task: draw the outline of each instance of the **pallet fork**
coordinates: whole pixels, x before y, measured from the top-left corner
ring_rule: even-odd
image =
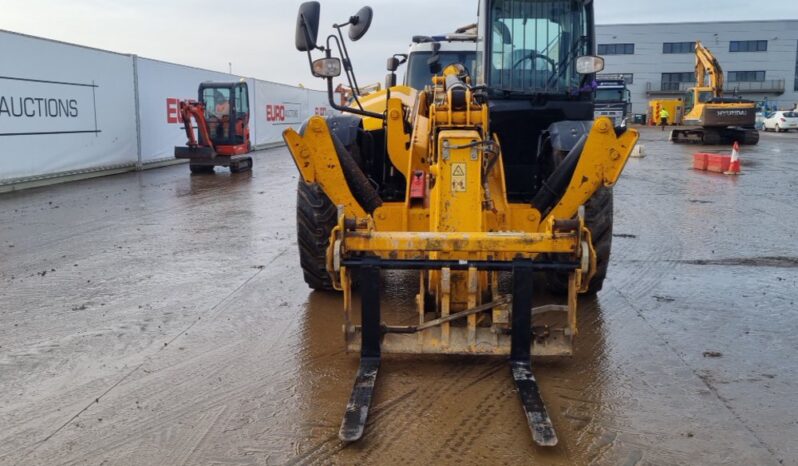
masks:
[[[555,446],[558,440],[531,368],[532,322],[533,286],[533,275],[534,271],[557,269],[566,271],[574,269],[576,264],[556,264],[519,260],[511,263],[494,263],[495,268],[510,268],[512,272],[512,323],[510,328],[511,350],[509,361],[512,376],[519,394],[534,442],[542,446]],[[380,301],[380,270],[384,268],[400,268],[400,261],[383,261],[375,256],[361,261],[349,261],[349,267],[359,268],[363,283],[361,287],[361,337],[360,362],[352,391],[339,432],[339,439],[348,442],[358,441],[363,435],[381,362],[381,348],[380,341],[385,332],[392,331],[381,324]],[[461,267],[467,269],[469,264],[464,262]],[[466,310],[461,316],[468,315]]]

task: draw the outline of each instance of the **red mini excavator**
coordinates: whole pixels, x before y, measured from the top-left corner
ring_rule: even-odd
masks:
[[[252,151],[248,126],[250,113],[249,108],[248,88],[245,81],[230,83],[203,82],[199,85],[198,101],[180,101],[179,106],[180,116],[185,128],[188,140],[185,146],[175,146],[175,158],[180,159],[189,159],[191,173],[212,173],[215,166],[227,166],[234,174],[252,169],[252,159],[248,154]],[[192,116],[196,124],[200,139],[195,137]]]

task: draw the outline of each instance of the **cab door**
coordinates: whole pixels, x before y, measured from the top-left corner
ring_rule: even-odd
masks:
[[[235,101],[233,110],[235,114],[235,144],[249,144],[249,129],[248,127],[250,114],[249,103],[248,88],[247,83],[243,82],[236,85],[234,91]]]

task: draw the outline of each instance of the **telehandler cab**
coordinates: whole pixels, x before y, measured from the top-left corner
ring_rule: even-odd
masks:
[[[297,19],[296,48],[307,53],[314,76],[326,79],[331,106],[344,113],[326,118],[312,116],[298,132],[288,129],[283,135],[302,177],[298,185],[297,218],[300,260],[307,283],[316,290],[342,290],[346,348],[360,351],[360,365],[339,434],[343,441],[357,441],[364,433],[382,353],[508,355],[512,372],[535,443],[552,447],[558,440],[531,369],[531,357],[559,357],[572,355],[572,341],[577,332],[577,294],[599,291],[606,273],[612,234],[612,186],[618,179],[638,136],[634,130],[615,126],[605,116],[593,122],[592,82],[604,61],[595,56],[593,2],[589,0],[481,0],[477,27],[475,83],[460,64],[447,65],[422,91],[398,85],[360,98],[347,108],[335,103],[332,80],[344,71],[353,89],[357,89],[341,29],[347,26],[350,39],[359,40],[370,26],[372,11],[368,6],[336,28],[323,45],[317,45],[320,6],[318,2],[302,3]],[[381,321],[380,302],[381,270],[411,270],[418,274],[417,319],[415,325],[396,325]],[[563,303],[534,306],[537,290],[545,287],[564,294]],[[361,300],[360,319],[355,322],[352,306],[352,276],[357,275]],[[398,57],[387,60],[390,73],[397,69]],[[311,53],[319,49],[325,56],[314,61]],[[546,286],[539,286],[539,276],[544,274]],[[334,44],[342,59],[332,56]]]

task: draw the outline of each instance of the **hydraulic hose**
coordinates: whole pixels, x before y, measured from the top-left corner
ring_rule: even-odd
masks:
[[[366,212],[370,214],[384,203],[375,187],[370,182],[361,168],[329,125],[329,121],[325,121],[330,131],[330,135],[340,163],[345,180],[354,198]],[[299,134],[303,136],[307,128],[307,121],[300,127]]]
[[[360,167],[348,151],[335,134],[330,132],[336,152],[338,156],[345,179],[350,190],[353,196],[363,209],[370,214],[384,203],[383,202],[378,192],[370,182]]]
[[[532,200],[532,204],[540,213],[544,218],[563,196],[568,187],[585,145],[588,136],[583,135],[549,177],[542,183],[544,184]]]

